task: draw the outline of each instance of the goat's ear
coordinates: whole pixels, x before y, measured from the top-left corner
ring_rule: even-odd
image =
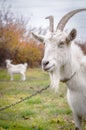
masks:
[[[77,34],[77,33],[76,29],[72,29],[70,33],[68,34],[67,41],[69,42],[75,39]]]
[[[44,36],[40,35],[38,35],[32,32],[32,34],[34,37],[36,39],[41,42],[44,42]]]

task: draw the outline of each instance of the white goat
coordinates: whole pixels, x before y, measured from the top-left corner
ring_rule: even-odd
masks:
[[[11,82],[14,78],[13,77],[14,74],[21,74],[22,77],[21,78],[22,81],[25,81],[26,80],[26,76],[25,75],[27,67],[27,63],[14,65],[14,64],[11,63],[12,61],[8,59],[7,58],[6,63],[7,70],[10,75],[11,79],[10,78]]]
[[[64,32],[63,31],[64,27],[69,19],[75,14],[81,11],[86,11],[86,9],[78,9],[70,12],[63,17],[59,23],[55,32],[53,32],[53,27],[54,26],[50,27],[50,32],[44,36],[40,35],[35,35],[37,34],[32,33],[34,37],[38,40],[43,41],[41,42],[45,43],[45,47],[44,56],[42,60],[42,67],[45,71],[49,72],[51,81],[51,86],[56,89],[58,90],[59,82],[62,81],[66,83],[68,87],[67,92],[67,96],[68,102],[73,112],[75,122],[76,130],[80,130],[82,129],[81,125],[82,121],[82,118],[86,118],[86,57],[81,50],[78,45],[75,44],[73,40],[75,39],[77,33],[76,29],[72,29],[72,31],[68,34]],[[50,18],[50,23],[52,18],[53,17],[48,17],[46,18]],[[53,24],[52,22],[51,26]]]

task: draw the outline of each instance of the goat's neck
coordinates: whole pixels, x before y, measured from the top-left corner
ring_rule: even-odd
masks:
[[[79,65],[73,56],[70,56],[68,60],[65,64],[65,66],[64,64],[61,68],[60,75],[61,73],[61,79],[70,78],[76,71],[77,73],[77,71],[79,67]]]
[[[72,44],[69,52],[69,56],[67,61],[63,66],[61,72],[61,77],[66,78],[70,78],[72,74],[76,72],[77,73],[79,71],[80,67],[80,60],[82,59],[83,55],[82,51],[81,50],[76,44]]]

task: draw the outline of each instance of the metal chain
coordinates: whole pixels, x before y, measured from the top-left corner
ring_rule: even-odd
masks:
[[[16,105],[28,99],[32,98],[32,97],[37,95],[38,94],[39,94],[45,90],[49,88],[49,84],[47,87],[43,88],[42,89],[37,91],[31,95],[24,98],[19,101],[16,102],[6,106],[0,108],[0,111],[2,111]]]

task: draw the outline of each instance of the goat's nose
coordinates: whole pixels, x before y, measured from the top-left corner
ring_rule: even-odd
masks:
[[[49,61],[47,61],[43,60],[42,63],[43,67],[47,66],[49,63]]]

